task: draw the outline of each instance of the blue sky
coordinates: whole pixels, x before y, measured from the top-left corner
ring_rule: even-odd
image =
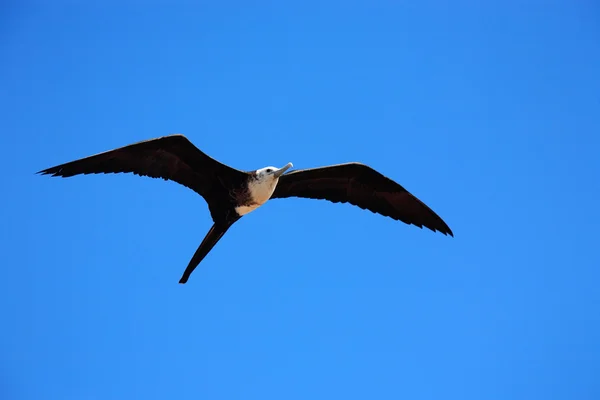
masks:
[[[0,330],[0,392],[5,399],[105,399],[109,398],[182,399],[597,399],[600,394],[597,372],[600,367],[600,257],[598,253],[600,146],[600,8],[591,1],[402,2],[202,2],[171,5],[126,3],[84,6],[69,2],[11,2],[3,4],[0,75],[2,118],[2,257],[0,303],[4,329]],[[399,182],[440,214],[455,232],[453,239],[347,206],[299,199],[273,201],[237,223],[183,286],[176,282],[212,222],[202,198],[178,184],[124,175],[53,179],[33,174],[40,169],[134,142],[177,132],[185,134],[203,151],[223,162],[246,170],[292,162],[297,169],[357,160],[368,164]]]

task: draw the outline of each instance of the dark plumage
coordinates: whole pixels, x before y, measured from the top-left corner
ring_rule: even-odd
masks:
[[[270,198],[298,197],[328,200],[335,203],[349,203],[393,219],[453,236],[452,232],[443,220],[428,207],[400,185],[364,164],[352,163],[295,171],[285,174],[291,163],[282,168],[267,167],[254,171],[241,171],[218,162],[201,151],[182,135],[171,135],[140,142],[42,170],[40,174],[67,177],[83,174],[112,173],[133,173],[138,175],[175,181],[193,190],[204,198],[207,203],[214,223],[190,261],[179,282],[185,284],[196,267],[232,225],[244,215],[261,205]]]
[[[328,200],[334,203],[348,203],[381,215],[410,224],[436,231],[453,236],[452,232],[445,222],[431,209],[400,185],[368,166],[360,163],[348,163],[323,167],[293,171],[281,177],[271,199],[278,198],[297,197]]]

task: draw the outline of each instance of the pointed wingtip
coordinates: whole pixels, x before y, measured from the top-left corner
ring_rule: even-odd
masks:
[[[425,227],[432,231],[437,233],[438,232],[444,235],[445,236],[449,236],[454,237],[454,233],[452,231],[447,225],[434,227],[426,226],[427,225],[422,226],[416,225],[418,227],[422,229]]]
[[[53,177],[59,176],[60,174],[60,168],[55,167],[51,167],[43,170],[38,171],[33,174],[38,175],[50,175]]]

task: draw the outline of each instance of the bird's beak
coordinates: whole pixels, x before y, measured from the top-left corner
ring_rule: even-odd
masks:
[[[293,164],[290,162],[283,167],[276,171],[274,173],[275,178],[278,178],[286,172],[289,168],[293,167]]]

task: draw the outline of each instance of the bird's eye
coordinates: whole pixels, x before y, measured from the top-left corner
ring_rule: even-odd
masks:
[[[271,170],[270,168],[265,171],[268,173],[272,172],[272,168]]]

